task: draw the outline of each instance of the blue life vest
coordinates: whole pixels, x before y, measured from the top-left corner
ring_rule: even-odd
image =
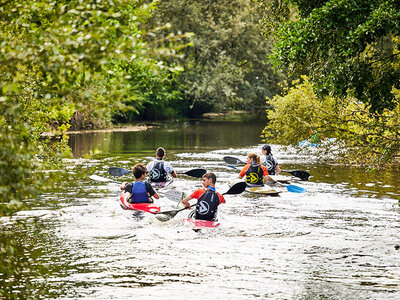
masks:
[[[133,182],[131,198],[130,199],[128,202],[133,203],[150,203],[153,201],[152,200],[149,195],[146,188],[145,182],[137,181],[135,182]]]
[[[196,207],[196,210],[195,219],[212,221],[215,219],[218,205],[219,205],[219,197],[215,190],[215,189],[209,187],[205,192],[198,200]]]
[[[254,185],[263,185],[263,170],[260,165],[256,164],[257,163],[252,163],[246,172],[246,183]]]
[[[164,161],[162,160],[158,160],[154,162],[152,170],[149,173],[151,182],[166,182],[167,180],[167,174],[164,168]]]

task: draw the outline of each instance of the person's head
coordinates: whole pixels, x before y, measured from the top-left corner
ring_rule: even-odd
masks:
[[[258,155],[254,153],[249,153],[247,156],[247,163],[249,164],[253,162],[259,164],[260,164],[260,159],[259,155]]]
[[[262,153],[266,155],[272,154],[271,153],[271,146],[267,144],[266,144],[262,146]]]
[[[148,172],[147,171],[146,167],[141,163],[137,163],[132,169],[133,177],[134,175],[135,179],[139,179]]]
[[[161,158],[165,157],[166,152],[164,148],[163,147],[159,147],[156,151],[156,156],[157,158]]]
[[[202,176],[203,182],[203,186],[205,187],[209,186],[213,186],[214,188],[216,181],[216,175],[210,171]]]

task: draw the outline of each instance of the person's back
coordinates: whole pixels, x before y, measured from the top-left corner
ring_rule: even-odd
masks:
[[[245,173],[246,177],[246,183],[250,186],[261,186],[263,185],[264,171],[261,165],[256,163],[251,163]]]
[[[271,152],[271,146],[269,145],[264,145],[261,150],[262,154],[263,154],[261,158],[261,164],[265,166],[267,168],[269,176],[270,175],[276,175],[278,172],[278,175],[281,171],[278,162]]]
[[[254,153],[249,153],[247,157],[247,165],[245,165],[239,174],[239,178],[242,179],[245,175],[246,177],[246,184],[249,186],[263,186],[264,182],[264,180],[266,180],[274,182],[274,180],[269,176],[268,171],[266,167],[260,164],[260,157]]]
[[[142,164],[137,164],[133,167],[132,172],[136,180],[131,183],[124,182],[126,183],[121,184],[120,189],[130,193],[131,196],[128,202],[133,203],[152,203],[153,201],[151,197],[153,197],[159,200],[159,196],[154,190],[150,183],[144,181],[146,174],[146,167]]]
[[[156,159],[152,161],[147,164],[147,173],[148,171],[150,178],[148,179],[152,182],[164,182],[168,181],[168,174],[175,178],[177,177],[176,173],[172,167],[171,164],[163,160],[165,156],[166,152],[164,148],[160,147],[159,147],[156,152]]]
[[[216,177],[214,173],[209,172],[203,175],[203,184],[204,188],[198,189],[186,198],[182,200],[182,205],[183,204],[188,208],[190,208],[189,199],[198,199],[196,206],[195,215],[195,219],[211,221],[215,221],[217,212],[218,205],[225,202],[224,197],[220,194],[216,192],[215,187]]]

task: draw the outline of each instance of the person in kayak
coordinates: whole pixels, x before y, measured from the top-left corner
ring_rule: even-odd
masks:
[[[241,179],[245,176],[246,176],[246,180],[245,180],[248,186],[263,186],[265,180],[273,182],[275,182],[269,175],[268,171],[266,167],[260,164],[260,158],[257,154],[253,153],[249,153],[247,157],[247,165],[245,165],[239,174],[239,178]]]
[[[144,181],[146,177],[146,167],[140,163],[135,165],[132,169],[133,176],[137,180],[131,183],[125,182],[121,184],[120,189],[130,193],[132,195],[128,201],[130,203],[152,203],[153,201],[152,197],[159,200],[159,196],[154,190],[150,183]]]
[[[271,152],[271,146],[266,144],[262,146],[261,153],[263,154],[261,157],[261,164],[265,166],[266,166],[269,175],[276,175],[280,174],[281,171],[278,162]]]
[[[226,202],[223,196],[215,190],[216,176],[213,172],[209,172],[204,174],[202,178],[204,188],[200,188],[195,191],[189,196],[182,200],[182,204],[187,208],[190,208],[189,200],[194,199],[198,199],[196,206],[195,215],[195,219],[211,221],[215,221],[218,205]]]
[[[155,156],[156,154],[156,159],[148,163],[146,167],[150,177],[149,180],[151,182],[167,182],[168,180],[168,174],[175,178],[178,176],[172,167],[171,164],[165,161],[164,160],[166,153],[165,149],[161,147],[159,147],[156,151]]]

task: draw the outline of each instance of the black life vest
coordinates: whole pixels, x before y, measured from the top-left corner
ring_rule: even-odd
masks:
[[[154,162],[152,170],[149,173],[151,182],[166,182],[167,180],[167,174],[164,168],[164,161],[160,160],[158,160]]]
[[[219,198],[218,194],[214,191],[210,189],[207,189],[205,193],[199,198],[197,203],[196,206],[196,210],[195,219],[212,221],[215,219],[218,205],[219,205]]]
[[[263,185],[263,170],[260,165],[254,163],[252,164],[251,164],[246,172],[246,183],[248,183],[254,185]]]
[[[276,173],[276,162],[272,156],[273,155],[267,154],[266,157],[265,165],[268,171],[269,175],[275,175]]]

